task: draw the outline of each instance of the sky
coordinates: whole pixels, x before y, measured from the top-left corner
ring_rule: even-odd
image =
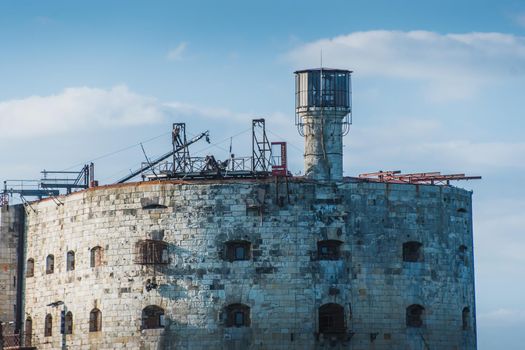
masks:
[[[236,155],[249,155],[251,119],[265,117],[270,141],[287,141],[291,172],[301,174],[303,142],[294,125],[294,70],[321,66],[327,67],[353,70],[353,125],[344,140],[344,174],[350,176],[379,170],[436,171],[483,176],[483,180],[456,183],[460,187],[473,191],[473,203],[478,339],[480,349],[522,349],[525,342],[525,254],[525,190],[523,184],[525,169],[525,121],[523,109],[525,85],[525,2],[508,0],[492,1],[405,1],[154,1],[0,1],[0,179],[39,179],[41,170],[76,170],[89,161],[95,162],[96,178],[103,184],[112,183],[145,161],[140,142],[151,159],[171,149],[170,132],[172,122],[185,122],[190,136],[209,129],[212,145],[200,142],[190,147],[193,155],[215,154],[218,159],[226,159],[230,143]]]

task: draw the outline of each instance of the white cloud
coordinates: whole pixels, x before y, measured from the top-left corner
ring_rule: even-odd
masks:
[[[164,105],[172,110],[176,113],[189,116],[199,116],[208,119],[216,120],[233,119],[241,121],[242,120],[250,120],[250,114],[246,113],[242,113],[234,112],[226,108],[218,107],[211,107],[199,106],[181,102],[176,101],[174,102],[165,103]]]
[[[168,60],[173,61],[182,60],[184,52],[186,51],[187,43],[185,42],[181,42],[178,46],[173,49],[170,50],[167,55]]]
[[[470,97],[486,84],[525,74],[525,38],[509,34],[493,33],[442,34],[426,31],[413,31],[407,32],[378,30],[376,31],[358,32],[316,41],[299,46],[287,54],[287,58],[300,67],[314,67],[319,65],[319,56],[322,49],[324,65],[352,69],[361,76],[375,76],[418,81],[424,84],[429,97],[444,100]]]
[[[421,119],[393,118],[393,122],[385,122],[369,127],[356,127],[351,129],[350,134],[345,142],[349,147],[345,152],[346,164],[351,164],[352,168],[364,171],[386,170],[421,171],[432,171],[444,169],[461,172],[467,169],[470,174],[485,174],[510,169],[525,170],[525,164],[522,160],[525,149],[525,142],[481,141],[475,141],[467,139],[461,139],[449,136],[450,131],[446,126],[435,120]]]
[[[155,98],[142,96],[132,92],[125,86],[120,85],[107,90],[95,88],[83,87],[66,88],[59,94],[48,96],[33,96],[22,99],[4,101],[0,102],[0,130],[4,130],[2,137],[7,138],[29,137],[63,133],[74,130],[129,125],[138,125],[159,122],[165,118],[167,111],[158,102]]]

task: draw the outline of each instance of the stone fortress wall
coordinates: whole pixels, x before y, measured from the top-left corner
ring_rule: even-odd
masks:
[[[33,343],[40,349],[58,349],[64,343],[71,349],[441,349],[476,349],[476,341],[471,192],[448,186],[441,186],[360,182],[349,179],[336,183],[323,183],[297,178],[278,181],[271,179],[145,182],[99,187],[61,197],[62,206],[49,199],[32,204],[35,211],[27,210],[26,262],[33,258],[33,277],[26,277],[25,302],[26,332],[31,332]],[[166,264],[146,265],[140,262],[138,242],[162,241],[167,250]],[[162,327],[145,327],[143,310],[151,304],[163,309]],[[247,243],[248,259],[233,260],[227,242]],[[71,314],[71,334],[62,335],[60,327],[62,309]],[[407,310],[412,304],[422,306],[415,314],[422,324],[407,326]],[[403,261],[413,259],[403,249],[406,242],[421,243],[416,261]],[[229,305],[243,306],[240,318],[232,320]],[[74,269],[67,270],[67,252],[74,252]],[[46,258],[54,256],[52,273],[46,273]],[[46,317],[51,317],[51,335],[45,336]],[[93,261],[92,250],[101,247],[100,261]],[[324,255],[323,242],[335,242],[339,246],[327,245],[330,256]],[[92,310],[99,310],[100,320],[92,318]],[[148,280],[157,284],[147,291]],[[234,327],[231,323],[244,322],[244,326]],[[60,301],[63,305],[47,306]]]

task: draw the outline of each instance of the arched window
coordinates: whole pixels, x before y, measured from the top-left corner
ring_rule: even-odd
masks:
[[[26,277],[33,277],[34,275],[34,259],[30,258],[27,260],[26,269]]]
[[[338,304],[332,303],[322,305],[319,309],[319,333],[331,334],[338,333],[344,333],[346,329],[345,324],[344,307]]]
[[[164,328],[165,324],[164,319],[164,311],[161,307],[154,305],[150,305],[142,310],[142,329],[147,329]]]
[[[415,241],[411,241],[403,243],[403,261],[408,262],[419,262],[423,261],[423,258],[422,243]]]
[[[25,323],[25,341],[24,345],[28,347],[30,347],[32,343],[32,319],[31,317],[27,317]]]
[[[150,198],[141,198],[141,203],[142,209],[147,210],[154,210],[165,209],[168,207],[160,203],[160,201],[158,197],[152,197]]]
[[[416,327],[418,328],[423,326],[423,321],[424,307],[420,305],[416,304],[414,304],[407,307],[406,312],[406,325],[409,327]]]
[[[139,264],[168,264],[169,260],[168,251],[168,243],[160,240],[152,240],[148,239],[137,242],[136,247],[137,252],[136,257],[136,262]]]
[[[324,240],[317,242],[318,260],[336,260],[340,259],[340,247],[343,242],[336,240]]]
[[[226,327],[249,327],[251,322],[250,319],[250,307],[244,304],[237,303],[235,304],[231,304],[226,307]]]
[[[251,243],[248,241],[237,240],[235,241],[229,241],[225,243],[226,249],[226,260],[231,261],[229,262],[244,260],[250,260],[251,256]]]
[[[47,256],[46,261],[46,274],[50,274],[54,273],[54,255],[51,254]]]
[[[75,269],[75,252],[73,251],[69,251],[67,252],[66,261],[66,267],[67,271],[71,271]]]
[[[102,315],[100,310],[96,308],[91,310],[90,314],[89,323],[89,331],[92,332],[96,332],[101,331],[102,325]]]
[[[52,336],[52,318],[51,314],[47,314],[45,318],[45,323],[44,336],[47,337]]]
[[[470,326],[470,310],[468,307],[464,307],[462,311],[462,329],[465,330],[469,330]]]
[[[90,252],[90,265],[92,268],[97,267],[102,265],[102,248],[99,246],[95,246],[97,247],[93,247]]]
[[[73,332],[73,316],[72,312],[68,311],[65,316],[64,323],[64,328],[65,334],[72,334]]]

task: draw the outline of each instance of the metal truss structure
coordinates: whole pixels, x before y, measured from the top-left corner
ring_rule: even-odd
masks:
[[[467,176],[464,174],[442,174],[439,172],[411,173],[404,174],[399,170],[395,170],[393,171],[381,171],[370,173],[365,173],[358,176],[361,179],[366,179],[371,181],[391,183],[402,183],[421,184],[444,185],[450,185],[450,181],[467,180],[477,180],[483,178],[480,176]]]

